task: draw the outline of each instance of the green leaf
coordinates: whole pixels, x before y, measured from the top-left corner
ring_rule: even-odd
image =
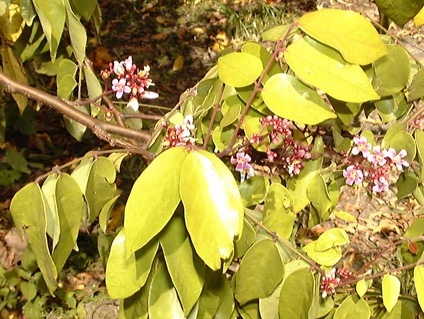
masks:
[[[419,265],[414,268],[414,279],[415,287],[419,304],[421,308],[421,310],[424,310],[424,267],[423,265]]]
[[[91,167],[94,161],[92,157],[90,157],[82,159],[78,166],[74,169],[71,175],[75,180],[79,186],[83,194],[87,193],[86,192],[88,180],[90,173]]]
[[[303,39],[299,39],[288,47],[284,54],[286,60],[289,66],[301,80],[322,90],[338,100],[357,103],[379,99],[379,95],[374,90],[367,76],[360,66],[347,63],[340,57],[328,51],[332,49],[318,43],[311,45]]]
[[[291,25],[278,25],[267,30],[261,34],[262,39],[265,41],[277,41],[281,39],[285,34],[290,26]]]
[[[87,129],[88,128],[84,125],[76,121],[65,116],[64,115],[64,120],[66,128],[73,138],[74,137],[77,141],[81,141],[83,136]],[[79,106],[74,106],[76,109],[87,114],[89,114],[88,106],[84,105],[77,105]]]
[[[370,22],[358,13],[352,11],[333,9],[325,9],[305,14],[296,22],[302,30],[315,39],[338,50],[346,61],[353,64],[365,65],[373,62],[388,52],[379,35]]]
[[[402,173],[399,177],[396,183],[396,187],[398,191],[397,194],[397,198],[400,199],[404,198],[414,192],[418,185],[418,181],[416,176],[413,172],[409,172],[407,173]]]
[[[149,297],[149,319],[162,319],[166,318],[179,319],[184,319],[185,317],[182,309],[175,289],[172,285],[172,283],[166,270],[166,267],[161,264],[153,278],[150,290]]]
[[[326,231],[322,234],[320,236],[316,242],[315,249],[315,251],[319,252],[323,252],[331,248],[339,246],[343,246],[349,243],[349,238],[345,230],[341,228],[333,228]]]
[[[419,181],[422,182],[424,181],[424,131],[422,130],[417,129],[416,131],[415,129],[415,139],[418,152],[418,160],[420,169],[419,176]]]
[[[382,291],[383,303],[388,312],[391,312],[398,300],[400,292],[400,283],[399,279],[395,276],[389,274],[385,274],[383,277],[382,282]]]
[[[288,318],[293,319],[303,319],[308,318],[308,313],[312,304],[314,287],[315,281],[310,269],[299,269],[288,276],[284,281],[280,296],[279,313],[279,318],[284,319]]]
[[[188,154],[184,148],[176,147],[168,150],[159,155],[143,172],[139,177],[134,184],[128,199],[125,212],[124,226],[126,230],[127,244],[127,255],[142,247],[164,228],[172,216],[180,201],[180,178],[182,165]]]
[[[83,64],[85,56],[87,37],[86,31],[84,25],[80,21],[73,11],[71,7],[70,0],[64,0],[66,9],[66,25],[69,32],[71,45],[76,59],[81,66]]]
[[[240,264],[240,266],[236,274],[235,297],[242,305],[250,301],[255,299],[268,297],[282,280],[284,275],[284,266],[277,248],[271,240],[266,239],[258,242],[251,246],[244,256]]]
[[[6,159],[8,164],[15,170],[23,173],[30,174],[31,172],[29,168],[28,167],[28,163],[24,156],[19,152],[15,150],[8,145],[6,147]]]
[[[148,319],[148,298],[150,283],[147,283],[146,286],[142,288],[133,295],[121,301],[120,309],[124,314],[124,319]],[[118,317],[121,318],[121,316]]]
[[[99,215],[99,223],[100,229],[104,232],[102,233],[107,233],[107,228],[110,216],[110,214],[116,202],[119,197],[119,195],[116,196],[107,201],[101,210],[100,214]]]
[[[345,221],[353,223],[357,222],[356,218],[350,213],[346,211],[334,211],[334,215],[339,218],[344,220]]]
[[[408,101],[411,101],[424,97],[424,69],[419,70],[414,76],[410,85],[408,88],[407,97],[408,95]]]
[[[161,234],[160,243],[163,250],[167,268],[184,310],[185,315],[188,315],[191,310],[198,299],[202,291],[204,280],[204,266],[202,260],[196,254],[190,242],[185,226],[183,218],[179,216],[174,216]]]
[[[418,313],[416,309],[414,309],[415,307],[415,301],[412,307],[408,304],[408,301],[401,301],[399,300],[391,312],[387,312],[380,318],[383,319],[413,319],[417,318]]]
[[[399,46],[392,45],[388,45],[388,54],[375,61],[374,66],[374,70],[373,85],[376,91],[381,97],[385,96],[389,96],[402,90],[408,82],[411,68],[409,59],[404,49]]]
[[[33,300],[36,297],[38,289],[37,285],[31,282],[29,282],[23,281],[20,285],[20,291],[21,291],[24,298],[29,301]]]
[[[237,87],[243,87],[251,84],[259,77],[262,72],[263,68],[262,63],[260,59],[250,54],[241,52],[233,52],[219,58],[218,61],[218,74],[221,81],[230,86]]]
[[[327,211],[333,206],[331,199],[328,192],[327,186],[323,178],[319,175],[315,175],[311,180],[307,187],[307,196],[311,203],[314,207],[318,213],[320,217],[324,220],[326,216]]]
[[[379,8],[382,13],[401,27],[402,27],[416,15],[424,5],[424,0],[376,0],[375,2]]]
[[[217,270],[221,268],[221,259],[226,260],[233,255],[233,240],[241,235],[243,223],[243,206],[237,185],[231,172],[224,163],[212,154],[201,150],[190,152],[185,160],[181,170],[181,198],[184,205],[186,225],[192,241],[197,253],[212,270]]]
[[[263,46],[258,43],[252,42],[246,42],[242,47],[242,52],[245,52],[253,55],[259,58],[262,62],[263,69],[266,69],[265,68],[270,60],[272,60],[272,56],[270,52],[267,51]],[[262,83],[266,82],[269,78],[271,76],[275,74],[283,72],[279,64],[274,60],[269,69],[267,73],[264,77]]]
[[[296,219],[296,215],[292,213],[275,212],[266,215],[262,221],[263,225],[274,232],[281,238],[289,239],[291,235],[293,230],[294,222]]]
[[[36,17],[36,13],[32,2],[31,0],[21,0],[20,3],[20,13],[25,22],[28,26],[31,26],[35,17]]]
[[[226,99],[225,100],[222,107],[221,111],[223,115],[223,117],[220,123],[220,125],[222,128],[227,126],[231,124],[236,121],[239,117],[241,112],[243,102],[236,96],[232,95]]]
[[[53,62],[55,61],[57,51],[64,27],[65,23],[65,5],[63,0],[53,0],[49,1],[39,0],[33,0],[34,6],[41,23],[43,30],[46,35],[47,40],[49,44],[50,51],[50,55]]]
[[[111,247],[106,269],[106,284],[109,296],[115,299],[119,299],[128,297],[132,295],[142,287],[146,282],[155,256],[158,248],[158,240],[153,240],[141,249],[127,257],[126,248],[126,231],[123,227],[114,240]]]
[[[75,77],[78,68],[75,63],[68,59],[64,59],[58,64],[57,78],[56,76],[57,82],[57,92],[58,96],[65,100],[69,100],[71,95],[77,84]]]
[[[356,283],[356,287],[355,288],[358,295],[361,299],[364,296],[367,291],[369,287],[369,286],[366,280],[365,279],[361,279]]]
[[[406,132],[407,128],[407,125],[403,123],[393,123],[388,129],[384,135],[383,139],[381,143],[381,148],[386,149],[388,149],[390,146],[391,141],[395,135],[399,132]]]
[[[370,308],[365,300],[356,296],[348,296],[337,309],[334,315],[333,319],[369,319],[371,314]]]
[[[256,232],[252,225],[244,219],[244,224],[242,234],[239,239],[235,242],[235,247],[234,258],[242,258],[249,248],[254,242],[256,237]]]
[[[256,205],[262,202],[266,196],[269,185],[269,180],[263,176],[260,175],[256,175],[245,180],[241,183],[239,188],[243,204],[243,206],[247,207],[251,206]]]
[[[53,261],[55,262],[58,272],[60,272],[71,252],[75,246],[83,216],[85,205],[81,191],[75,180],[68,174],[62,173],[59,177],[56,183],[56,190],[55,195],[60,227],[60,235],[59,240],[52,254]]]
[[[89,221],[92,222],[100,213],[105,204],[113,197],[116,195],[116,187],[115,183],[116,173],[115,168],[111,161],[104,157],[100,157],[94,161],[90,168],[90,172],[87,184],[86,196],[89,207]]]
[[[274,213],[288,213],[292,211],[294,203],[294,200],[289,190],[279,183],[272,183],[267,193],[263,211],[265,216]]]
[[[83,68],[89,98],[92,99],[98,98],[103,92],[103,90],[98,78],[97,77],[94,73],[92,69],[84,65]],[[92,108],[91,107],[91,112],[92,116],[96,116],[98,113],[98,108],[93,107],[96,103],[100,103],[100,99],[94,103],[91,104]]]
[[[46,220],[45,205],[42,193],[38,184],[34,183],[30,183],[17,192],[11,201],[10,210],[12,217],[17,228],[25,233],[28,237],[28,241],[36,257],[38,265],[45,281],[50,292],[53,293],[57,286],[56,280],[57,276],[57,270],[49,252],[46,234]]]
[[[313,241],[302,248],[307,254],[309,257],[319,264],[323,266],[331,267],[335,265],[341,258],[342,257],[341,248],[339,247],[335,247],[328,249],[324,251],[318,251],[316,248],[317,241]]]
[[[261,319],[259,311],[259,304],[258,300],[254,300],[256,301],[252,301],[238,308],[239,314],[240,316],[241,314],[242,319]],[[238,319],[238,317],[234,317],[236,318]]]
[[[336,118],[336,115],[327,106],[320,96],[313,90],[292,76],[283,73],[272,76],[265,84],[262,93],[262,98],[269,109],[277,115],[284,118],[306,124],[314,125],[331,118]],[[296,104],[296,108],[292,106]]]
[[[399,153],[402,149],[406,149],[407,154],[404,159],[409,162],[413,162],[412,161],[415,157],[417,151],[416,148],[415,141],[411,134],[407,132],[401,132],[403,131],[396,133],[390,141],[388,146],[394,148]]]
[[[86,20],[89,20],[93,14],[96,8],[97,2],[97,0],[71,0],[72,4],[76,9],[77,13],[81,16]]]

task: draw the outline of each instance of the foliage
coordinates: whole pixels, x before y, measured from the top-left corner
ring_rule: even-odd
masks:
[[[359,270],[343,259],[351,240],[343,228],[333,228],[310,240],[301,234],[336,214],[347,220],[356,220],[347,212],[334,212],[343,185],[366,189],[370,197],[382,199],[389,193],[401,198],[413,197],[422,205],[424,201],[424,132],[422,108],[417,107],[423,97],[423,67],[393,41],[379,35],[368,20],[354,12],[329,9],[308,13],[289,25],[276,26],[262,35],[268,46],[252,41],[224,50],[217,63],[195,87],[182,94],[180,104],[154,124],[139,108],[139,99],[156,97],[156,93],[146,90],[151,84],[148,67],[138,68],[130,58],[115,62],[101,73],[104,91],[85,58],[85,33],[80,18],[99,20],[97,3],[28,1],[33,11],[21,11],[25,26],[16,43],[25,39],[25,29],[36,35],[34,48],[28,45],[19,53],[8,48],[3,51],[3,62],[9,89],[22,111],[27,103],[19,93],[24,93],[39,101],[44,101],[64,114],[68,129],[74,138],[81,139],[88,126],[99,137],[125,150],[89,153],[74,168],[64,172],[72,163],[64,165],[21,189],[13,198],[10,209],[17,228],[27,237],[48,290],[52,295],[57,289],[57,278],[72,250],[77,248],[78,231],[98,219],[102,238],[113,238],[110,248],[99,244],[103,255],[107,255],[106,283],[110,297],[121,299],[120,318],[375,318],[415,318],[422,314],[424,293],[422,251],[422,219],[415,220],[402,239],[392,245],[390,257],[381,272],[375,265],[388,256],[370,256]],[[109,227],[111,211],[119,196],[115,180],[122,161],[128,152],[141,155],[148,165],[134,183],[126,204],[124,222],[117,229]],[[25,74],[18,66],[20,61],[48,51],[51,60],[37,70],[57,76],[59,100],[25,85]],[[382,124],[389,124],[389,130],[373,133],[360,122],[373,115]],[[70,45],[62,51],[63,37],[65,26],[69,33]],[[112,103],[109,96],[128,100],[126,106]]]

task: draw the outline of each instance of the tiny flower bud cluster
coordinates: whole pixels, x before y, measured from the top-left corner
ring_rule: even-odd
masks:
[[[347,279],[351,277],[353,275],[352,272],[343,267],[337,270],[333,268],[321,279],[321,283],[320,287],[322,291],[322,298],[325,298],[330,295],[335,294],[337,288],[343,279]]]
[[[351,152],[352,157],[349,159],[352,163],[342,172],[346,180],[346,184],[351,186],[366,184],[373,193],[382,193],[387,191],[394,175],[398,174],[403,171],[403,167],[409,167],[409,163],[403,158],[408,154],[403,148],[398,154],[394,148],[385,149],[381,149],[380,146],[372,146],[365,137],[354,137],[354,146]]]
[[[147,91],[145,89],[154,84],[149,77],[150,67],[146,66],[141,70],[133,63],[131,55],[128,58],[121,62],[115,61],[111,63],[109,69],[101,71],[101,75],[104,80],[107,80],[114,76],[111,83],[111,87],[114,92],[117,99],[121,99],[124,94],[129,94],[129,101],[128,106],[135,111],[137,111],[139,107],[138,99],[153,99],[158,97],[158,93]]]
[[[167,123],[163,122],[163,126],[166,130],[163,144],[165,148],[168,148],[178,146],[194,145],[195,141],[194,134],[195,126],[193,123],[193,115],[187,115],[184,119],[182,125],[178,124],[171,126]]]
[[[291,122],[285,119],[282,119],[275,115],[273,116],[268,116],[259,120],[262,126],[262,127],[260,132],[253,135],[250,142],[253,144],[263,143],[268,136],[271,144],[267,146],[266,154],[267,160],[279,166],[291,176],[298,175],[305,164],[305,160],[311,159],[310,147],[292,138]],[[263,135],[259,134],[267,128],[267,134]]]

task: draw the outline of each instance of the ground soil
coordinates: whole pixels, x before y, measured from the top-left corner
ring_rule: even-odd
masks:
[[[153,104],[170,109],[178,102],[180,94],[200,80],[206,72],[215,62],[222,48],[237,40],[229,27],[228,15],[212,4],[220,1],[162,1],[158,0],[146,1],[127,1],[99,0],[103,13],[103,24],[100,44],[91,33],[89,55],[97,71],[108,67],[109,61],[122,60],[131,55],[138,65],[150,65],[152,78],[156,84],[155,90],[160,96]],[[383,250],[389,250],[391,244],[409,225],[421,208],[413,200],[400,204],[393,201],[389,206],[383,201],[369,199],[365,193],[346,188],[343,192],[337,209],[352,213],[359,222],[350,224],[337,218],[332,218],[330,222],[314,228],[313,232],[318,235],[326,229],[335,225],[345,228],[352,236],[352,243],[348,253],[353,257],[347,258],[351,264],[361,261],[361,255],[378,254]],[[92,139],[79,144],[66,135],[60,116],[52,116],[50,111],[44,110],[36,114],[37,130],[36,137],[10,136],[10,143],[14,143],[16,147],[31,147],[37,153],[50,152],[49,144],[57,145],[62,151],[58,157],[51,157],[54,165],[63,163],[90,150],[108,147],[103,143]],[[103,268],[94,258],[89,268],[77,271],[69,271],[63,283],[76,291],[86,311],[86,318],[117,318],[118,303],[108,299],[105,292]],[[46,165],[9,187],[0,190],[0,262],[9,268],[17,264],[23,247],[13,227],[8,210],[13,194],[27,182],[48,171],[52,165]],[[378,11],[372,2],[365,0],[321,0],[283,1],[267,1],[280,9],[287,21],[308,11],[327,7],[349,9],[360,12],[373,21],[378,21]],[[392,25],[389,32],[406,46],[418,59],[424,59],[423,28],[417,29],[410,23],[401,29]],[[228,2],[221,0],[222,4],[237,12],[241,6],[250,5],[252,1],[238,1]],[[1,313],[0,318],[6,318],[10,315],[17,317],[18,312]],[[52,312],[49,318],[69,318]]]

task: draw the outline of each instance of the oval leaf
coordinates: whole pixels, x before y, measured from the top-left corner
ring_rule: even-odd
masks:
[[[189,153],[181,169],[181,198],[184,205],[186,225],[192,241],[197,253],[211,269],[216,270],[221,269],[221,259],[225,260],[231,257],[234,249],[233,240],[241,235],[243,223],[243,207],[239,190],[232,174],[225,164],[214,155],[205,151],[193,151]]]
[[[364,279],[360,279],[356,284],[356,291],[359,296],[360,297],[362,298],[364,296],[368,289],[368,284],[366,280]]]
[[[162,230],[171,218],[180,200],[180,182],[181,168],[188,152],[183,148],[176,147],[168,150],[159,155],[143,172],[135,182],[128,199],[125,212],[124,226],[126,230],[127,244],[127,256],[136,250],[142,247],[158,233]]]
[[[302,30],[312,37],[338,50],[347,62],[354,64],[365,65],[373,62],[388,52],[379,35],[371,23],[358,13],[352,11],[333,9],[325,9],[305,14],[296,22]]]
[[[218,60],[218,74],[221,81],[230,86],[237,87],[242,87],[247,86],[251,84],[259,77],[263,70],[262,63],[260,59],[250,54],[241,52],[234,52],[221,57]]]
[[[419,265],[414,268],[414,277],[415,287],[419,304],[421,308],[421,310],[424,310],[424,267],[423,265]]]
[[[370,309],[366,301],[356,296],[348,296],[337,309],[334,315],[334,319],[369,319],[371,314]]]
[[[284,118],[306,124],[314,125],[326,120],[338,117],[327,106],[320,96],[313,90],[292,76],[282,73],[274,75],[266,82],[262,92],[262,98],[269,109],[277,115]]]
[[[255,299],[268,297],[282,280],[284,275],[284,266],[277,248],[271,240],[265,239],[254,244],[246,253],[240,264],[240,266],[236,274],[236,278],[235,297],[242,305],[250,301]]]
[[[383,303],[388,312],[391,312],[398,300],[400,292],[400,282],[398,278],[394,276],[389,274],[385,274],[383,277],[382,284],[382,291]]]
[[[342,59],[326,54],[327,49],[322,45],[311,45],[303,39],[299,39],[288,47],[284,55],[289,66],[301,80],[322,90],[338,100],[349,102],[359,103],[380,98],[372,86],[367,76],[360,66],[347,63]]]

